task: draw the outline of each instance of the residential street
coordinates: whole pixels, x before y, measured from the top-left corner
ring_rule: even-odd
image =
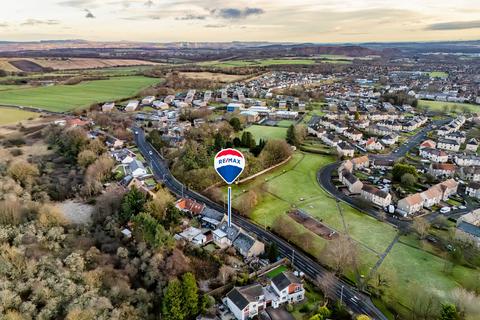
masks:
[[[295,268],[303,272],[310,278],[314,280],[320,278],[326,274],[327,270],[319,264],[314,261],[300,250],[291,244],[270,232],[257,225],[245,218],[237,214],[233,214],[233,219],[234,223],[249,232],[256,235],[259,240],[270,243],[276,243],[278,247],[281,257],[288,257],[293,263]],[[191,198],[199,202],[205,203],[209,207],[221,212],[225,211],[223,205],[218,204],[191,190],[188,190],[185,186],[172,176],[166,164],[159,154],[146,142],[143,130],[139,128],[133,128],[135,135],[135,141],[140,151],[146,160],[151,166],[156,177],[163,182],[171,191],[177,195]],[[337,281],[331,285],[331,291],[337,299],[341,299],[355,313],[368,315],[373,319],[386,320],[387,318],[374,306],[369,297],[357,291],[356,288],[350,285],[341,279],[337,279]]]

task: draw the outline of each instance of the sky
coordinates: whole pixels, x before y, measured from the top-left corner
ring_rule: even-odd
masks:
[[[2,0],[0,7],[0,41],[24,41],[54,39],[82,39],[96,41],[120,41],[175,42],[179,41],[208,42],[241,41],[308,42],[324,43],[333,42],[474,40],[480,39],[480,0],[474,0],[322,0],[259,0],[255,1],[241,0],[234,1],[224,0],[57,0]]]

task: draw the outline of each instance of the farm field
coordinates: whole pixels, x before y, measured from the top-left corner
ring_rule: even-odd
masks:
[[[322,258],[321,252],[328,241],[312,233],[303,226],[287,216],[287,212],[292,209],[301,209],[331,228],[340,232],[344,231],[344,225],[335,201],[317,184],[316,175],[319,168],[333,161],[334,157],[296,152],[290,162],[250,182],[233,187],[233,203],[235,208],[242,200],[242,195],[251,190],[255,190],[259,198],[258,204],[250,214],[250,218],[262,226],[271,227],[279,216],[286,216],[289,224],[296,230],[295,234],[307,233],[314,236],[312,242],[307,245],[303,243],[296,243],[297,239],[289,239],[317,258]],[[386,297],[391,297],[407,307],[412,305],[413,301],[410,297],[414,296],[418,290],[417,284],[441,298],[447,296],[454,287],[463,286],[471,289],[472,284],[480,278],[480,271],[460,266],[454,268],[451,274],[444,273],[445,260],[421,248],[410,244],[406,245],[403,241],[396,243],[384,262],[381,266],[380,272],[390,275],[395,274],[386,293]],[[360,273],[365,277],[378,259],[379,254],[383,253],[396,236],[397,230],[393,227],[368,216],[356,210],[345,204],[340,203],[342,210],[348,234],[358,244],[360,259]],[[354,274],[347,274],[348,279],[355,280]],[[405,308],[400,305],[396,306],[400,310]]]
[[[470,112],[480,112],[480,105],[476,105],[463,103],[445,102],[439,101],[423,100],[419,100],[418,102],[419,106],[428,108],[429,109],[433,111],[444,111],[444,106],[448,106],[449,110],[449,111],[453,111],[456,107],[456,111],[463,112],[464,108]]]
[[[206,79],[208,80],[221,82],[223,83],[239,81],[245,79],[249,77],[248,75],[233,75],[220,73],[204,72],[179,72],[179,75],[187,78],[198,79]]]
[[[31,112],[26,111],[12,108],[0,108],[1,115],[0,118],[0,125],[11,124],[13,124],[26,120],[39,117],[40,115],[39,113]]]
[[[286,127],[274,127],[257,125],[253,125],[244,130],[251,132],[258,143],[259,140],[262,139],[266,140],[271,139],[285,139],[286,135],[287,129]]]
[[[199,65],[218,67],[238,67],[259,66],[282,65],[290,64],[303,65],[308,65],[315,64],[315,60],[309,59],[260,59],[256,60],[242,60],[220,61],[213,61],[203,62]]]
[[[50,111],[62,112],[89,106],[90,104],[113,100],[121,100],[137,94],[141,90],[160,81],[160,79],[137,76],[132,76],[128,77],[117,77],[107,80],[86,81],[76,85],[62,85],[11,90],[0,91],[0,104],[30,106],[41,108]]]
[[[446,78],[448,77],[448,73],[440,71],[431,71],[433,72],[429,72],[429,76],[432,78]]]
[[[54,70],[62,70],[85,69],[103,68],[127,66],[154,65],[157,63],[141,60],[119,59],[109,59],[87,58],[70,58],[66,59],[52,58],[0,58],[0,69],[8,71],[30,71],[28,70],[23,70],[13,65],[8,61],[22,60],[31,62],[45,68],[50,68]]]

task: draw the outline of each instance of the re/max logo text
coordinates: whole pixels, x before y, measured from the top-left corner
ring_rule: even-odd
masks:
[[[240,165],[241,163],[240,159],[234,158],[221,158],[223,159],[218,159],[218,163],[219,165],[226,164],[236,164]]]

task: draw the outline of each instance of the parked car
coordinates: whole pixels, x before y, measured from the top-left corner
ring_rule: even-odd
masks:
[[[451,208],[449,207],[442,207],[440,210],[441,213],[447,213],[451,211]]]

